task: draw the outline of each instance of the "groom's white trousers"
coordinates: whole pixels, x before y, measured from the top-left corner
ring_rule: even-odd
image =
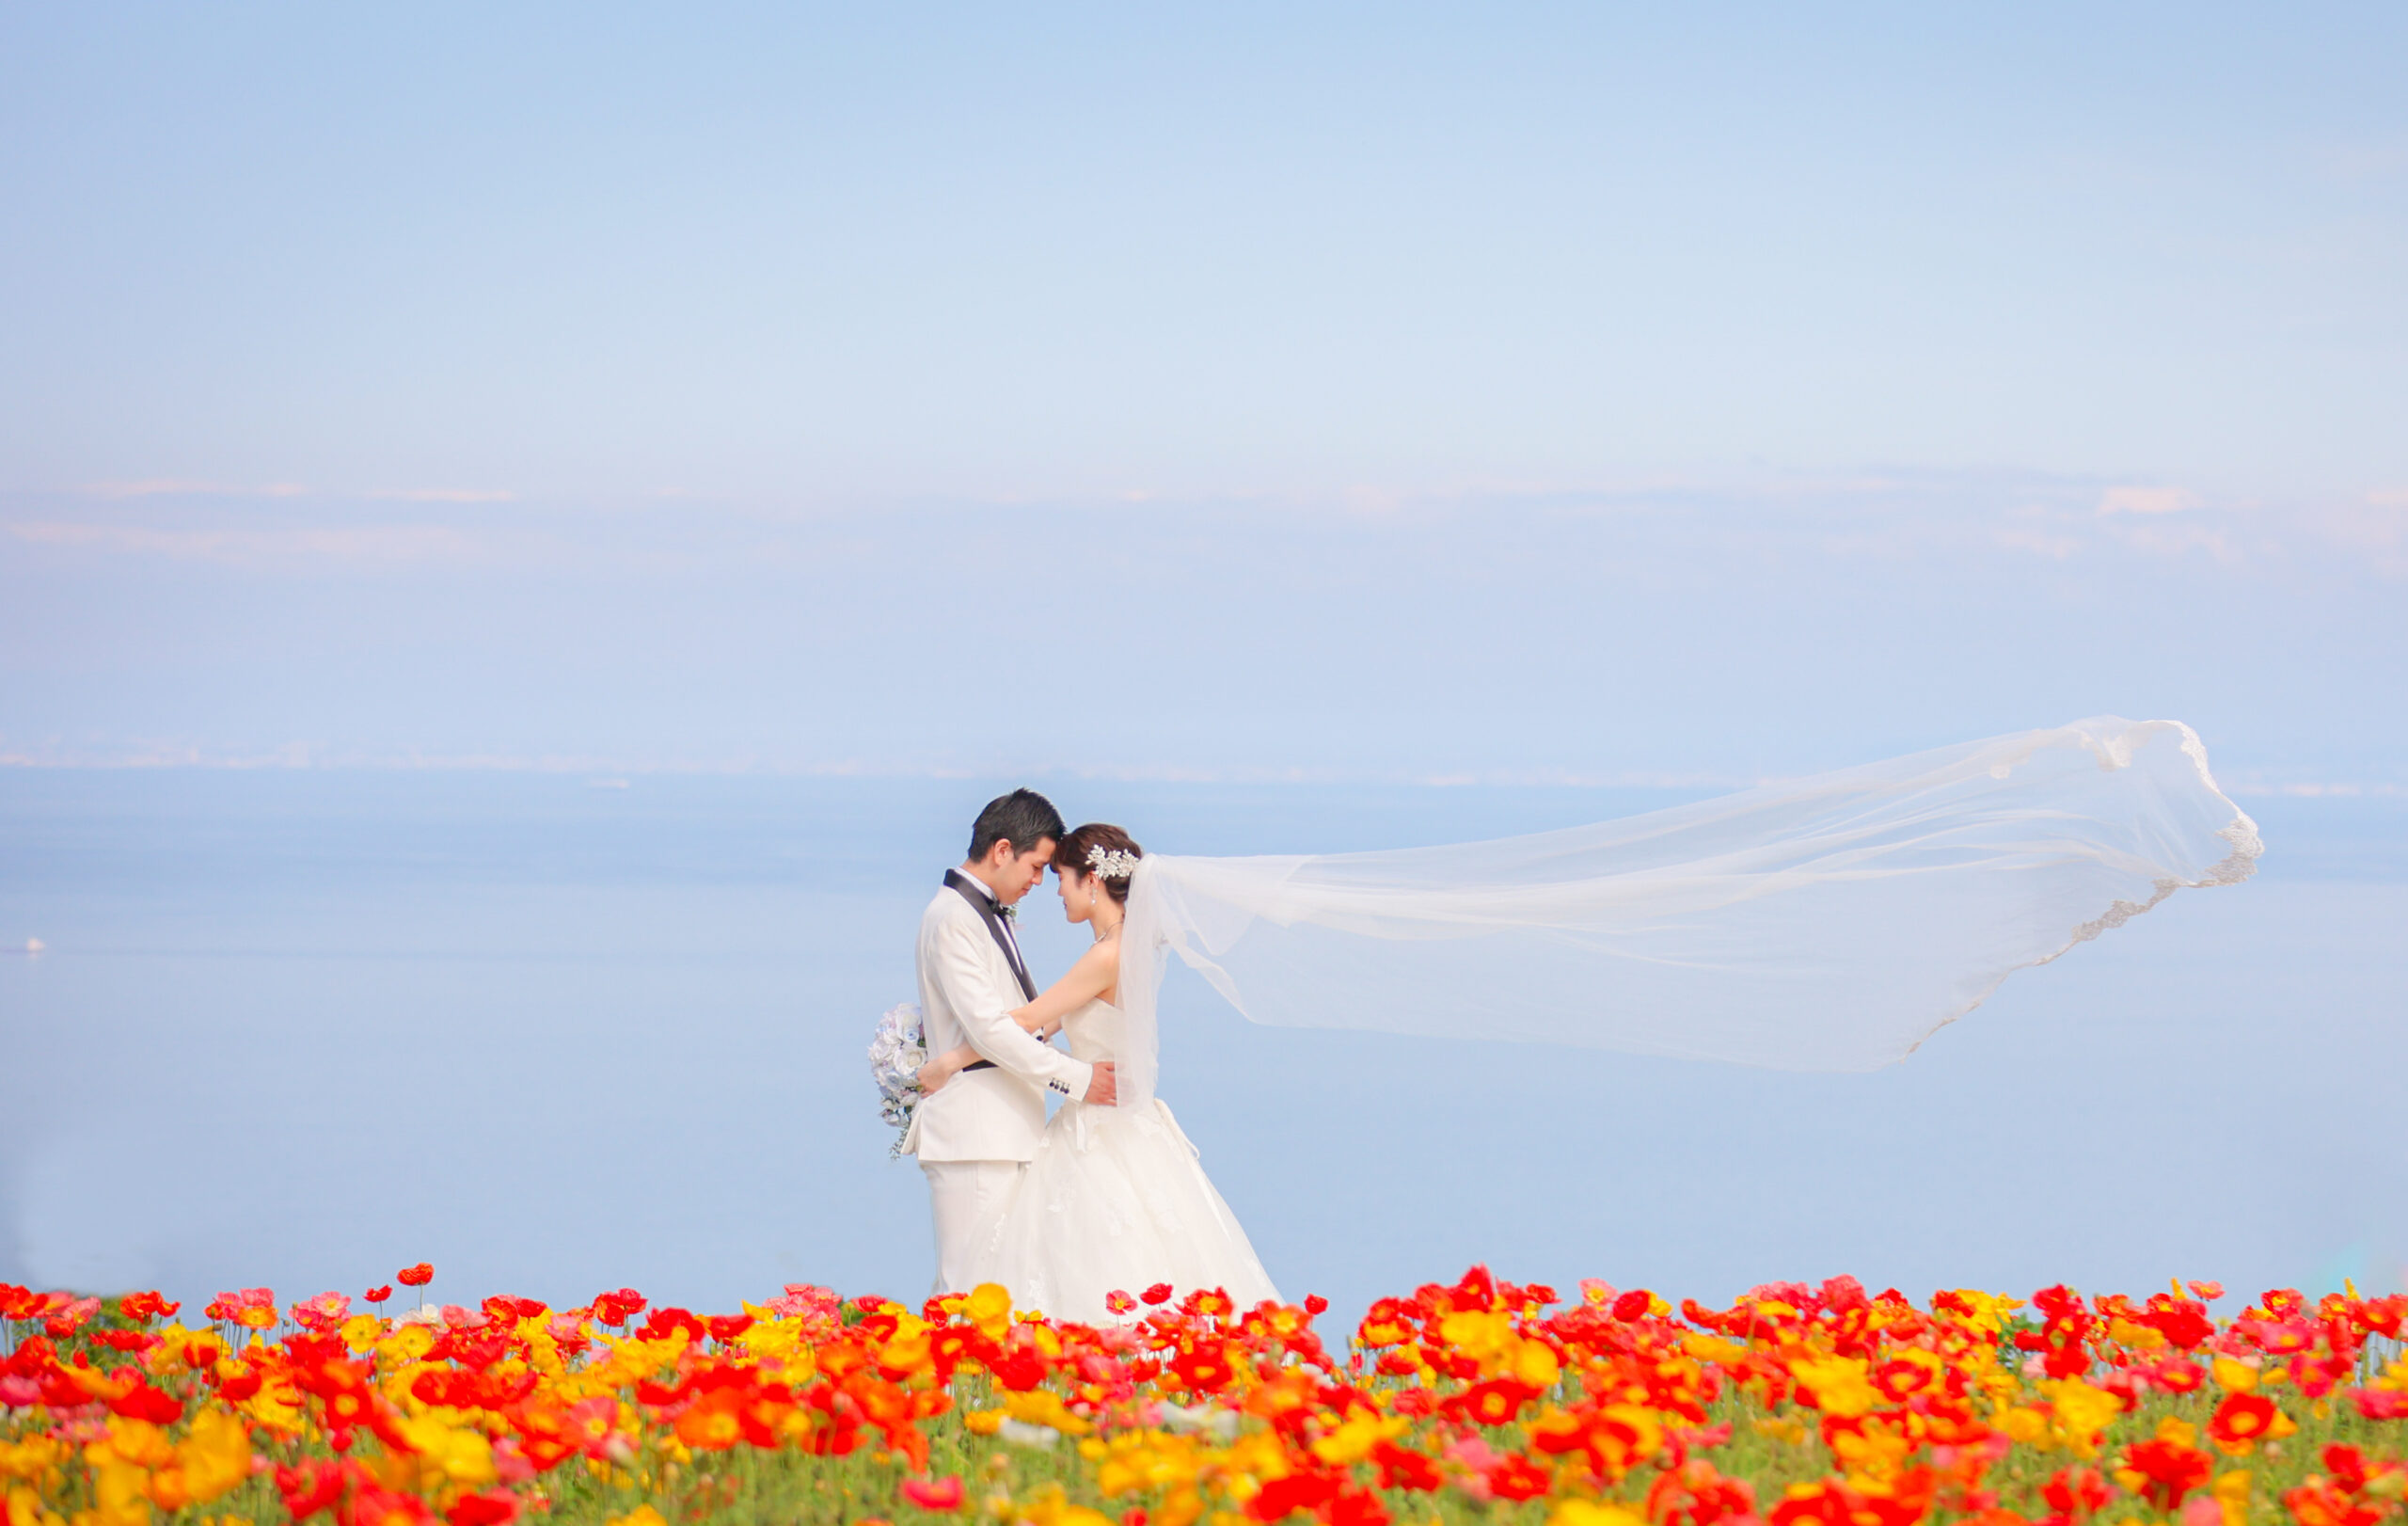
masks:
[[[985,1235],[1010,1203],[1027,1164],[1020,1161],[981,1160],[920,1163],[929,1185],[937,1254],[936,1295],[972,1291],[976,1270],[973,1261]]]

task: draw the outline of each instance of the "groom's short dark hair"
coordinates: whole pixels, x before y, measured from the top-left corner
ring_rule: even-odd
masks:
[[[975,819],[968,858],[974,861],[983,858],[997,840],[1009,841],[1016,854],[1024,854],[1045,839],[1060,840],[1066,830],[1063,819],[1047,798],[1030,789],[1022,788],[990,802]]]

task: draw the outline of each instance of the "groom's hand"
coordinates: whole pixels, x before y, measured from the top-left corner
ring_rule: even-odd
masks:
[[[1093,1063],[1091,1080],[1084,1099],[1087,1104],[1099,1105],[1116,1105],[1117,1090],[1115,1065],[1113,1061],[1103,1060]]]

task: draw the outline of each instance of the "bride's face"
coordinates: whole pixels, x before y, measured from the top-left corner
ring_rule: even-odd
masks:
[[[1058,864],[1054,866],[1058,893],[1062,900],[1067,919],[1073,924],[1085,922],[1090,919],[1096,885],[1092,877]]]

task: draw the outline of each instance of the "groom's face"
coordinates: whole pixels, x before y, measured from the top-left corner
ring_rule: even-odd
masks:
[[[994,887],[998,901],[1006,905],[1015,905],[1042,877],[1053,857],[1056,845],[1053,838],[1042,838],[1034,848],[1023,853],[1015,853],[1002,864],[995,879]],[[1014,845],[999,844],[999,850]]]

